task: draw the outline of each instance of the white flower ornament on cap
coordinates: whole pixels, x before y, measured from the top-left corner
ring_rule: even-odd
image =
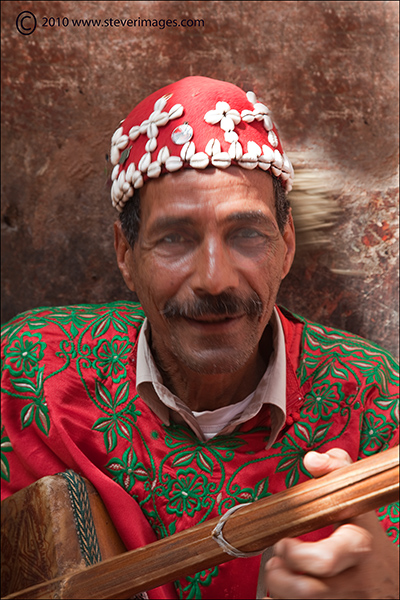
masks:
[[[273,123],[267,106],[259,102],[253,92],[244,92],[233,84],[204,77],[188,77],[165,87],[146,98],[122,121],[112,137],[110,159],[113,166],[111,195],[113,206],[121,212],[124,205],[134,193],[134,189],[139,189],[150,179],[185,168],[203,169],[209,166],[225,169],[233,165],[248,169],[270,170],[281,181],[286,192],[291,191],[294,173],[292,166],[282,148],[276,128]]]

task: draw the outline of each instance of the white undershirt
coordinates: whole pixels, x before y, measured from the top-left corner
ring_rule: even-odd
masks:
[[[237,403],[219,408],[212,411],[201,411],[203,412],[192,411],[207,441],[216,435],[236,417],[241,414],[253,399],[255,392],[253,392],[243,400]]]

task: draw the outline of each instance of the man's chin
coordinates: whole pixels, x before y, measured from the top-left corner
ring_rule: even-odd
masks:
[[[214,349],[199,350],[197,351],[192,348],[186,352],[180,347],[175,353],[176,359],[186,367],[198,374],[210,375],[214,375],[232,373],[239,371],[246,364],[253,352],[253,350],[247,352],[239,351],[231,347]]]

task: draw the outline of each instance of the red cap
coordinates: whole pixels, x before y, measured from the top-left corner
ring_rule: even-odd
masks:
[[[182,79],[155,92],[139,103],[121,124],[112,137],[111,161],[113,165],[111,198],[114,207],[121,211],[126,201],[149,179],[185,168],[203,169],[209,166],[224,168],[234,165],[247,169],[259,168],[265,171],[269,170],[281,180],[286,192],[291,191],[294,173],[291,163],[282,148],[276,127],[272,121],[267,106],[258,102],[254,92],[246,93],[233,84],[204,77],[196,76]]]

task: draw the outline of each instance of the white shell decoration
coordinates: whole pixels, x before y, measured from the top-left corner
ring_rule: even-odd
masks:
[[[193,142],[187,142],[182,148],[180,155],[180,156],[183,161],[189,161],[191,158],[195,153],[196,152],[195,145]]]
[[[120,165],[118,164],[114,166],[111,176],[111,180],[114,181],[118,177]]]
[[[281,169],[278,168],[274,166],[271,166],[271,169],[273,173],[274,173],[276,177],[280,177],[282,173]]]
[[[217,154],[216,154],[211,157],[211,161],[212,165],[221,168],[226,168],[230,166],[231,164],[231,160],[230,155],[226,152],[221,152]]]
[[[145,148],[146,152],[153,152],[157,147],[157,139],[155,138],[150,138],[146,144]]]
[[[128,167],[126,172],[126,176],[125,178],[127,182],[131,183],[132,181],[132,177],[136,169],[135,167],[135,163],[131,163]]]
[[[252,111],[246,109],[242,111],[241,116],[242,120],[246,123],[251,123],[254,121],[255,117]]]
[[[210,139],[206,146],[205,151],[209,156],[212,156],[221,152],[221,147],[220,143],[218,139],[214,138]]]
[[[201,169],[206,168],[209,164],[209,159],[208,155],[203,152],[200,152],[193,155],[190,160],[190,166]]]
[[[272,147],[273,146],[275,149],[278,145],[278,139],[274,131],[272,129],[268,134],[268,140]]]
[[[258,164],[259,168],[265,171],[266,171],[271,167],[271,163],[263,160],[263,156],[261,155],[258,159]]]
[[[256,102],[257,104],[257,99],[255,93],[252,91],[248,91],[246,94],[247,99],[254,105]]]
[[[158,126],[163,126],[168,123],[170,119],[169,114],[166,112],[159,113],[156,111],[150,115],[149,120],[153,123]]]
[[[125,181],[125,170],[122,170],[118,177],[117,182],[119,187],[123,187],[122,186]]]
[[[253,156],[257,158],[262,154],[262,150],[258,144],[253,141],[249,141],[247,145],[248,156],[249,155]]]
[[[232,160],[240,160],[243,155],[243,150],[241,144],[238,142],[233,142],[230,146],[228,152],[228,153]]]
[[[160,150],[158,154],[157,160],[160,164],[164,164],[170,155],[170,154],[169,150],[167,146],[163,146]]]
[[[182,116],[184,109],[182,105],[180,104],[176,104],[170,109],[168,114],[170,120],[178,118],[181,116]]]
[[[134,141],[139,137],[140,133],[140,126],[134,126],[130,129],[129,134],[129,138],[133,141]]]
[[[117,140],[122,136],[123,132],[123,128],[121,127],[119,127],[114,133],[111,139],[111,141],[112,145],[116,144]]]
[[[125,181],[122,186],[122,190],[125,194],[126,193],[131,189],[131,187],[130,183],[129,183]]]
[[[234,131],[228,131],[224,133],[224,139],[229,143],[233,143],[238,141],[239,139],[239,138],[238,134]]]
[[[274,151],[266,144],[262,146],[263,153],[262,156],[266,161],[271,162],[274,160]]]
[[[170,157],[166,159],[165,164],[166,169],[170,172],[173,172],[178,170],[183,166],[183,162],[181,158],[177,156],[170,156]]]
[[[116,144],[115,144],[118,149],[121,150],[125,149],[129,142],[129,138],[127,135],[123,135],[117,140]]]
[[[158,113],[162,111],[165,107],[168,99],[168,97],[164,95],[155,102],[154,107],[154,111]]]
[[[144,183],[144,181],[141,173],[139,172],[141,171],[136,171],[133,177],[132,182],[135,189],[138,189],[142,187]]]
[[[221,119],[220,124],[220,126],[222,130],[226,132],[234,130],[235,124],[233,120],[233,119],[227,116],[225,116]]]
[[[242,156],[242,157],[238,162],[240,166],[249,170],[256,168],[258,164],[258,160],[257,159],[254,155],[247,153]]]
[[[120,152],[118,148],[115,145],[111,147],[110,156],[110,158],[111,164],[115,165],[118,163],[120,156]]]
[[[149,166],[147,170],[147,176],[151,178],[155,178],[159,176],[161,172],[161,166],[157,161],[153,161]]]
[[[114,198],[118,199],[122,198],[123,192],[121,191],[119,186],[117,180],[113,182],[112,189],[112,193],[114,197]]]
[[[269,131],[273,129],[273,124],[272,120],[269,115],[264,115],[263,119],[263,123],[264,127],[267,131]]]
[[[270,112],[267,106],[262,103],[257,102],[253,104],[254,108],[254,111],[253,111],[257,119],[258,115],[264,115],[269,113]]]
[[[148,153],[144,154],[140,160],[138,166],[139,171],[144,172],[146,172],[151,162],[151,155],[148,151]]]
[[[182,145],[190,141],[193,136],[193,128],[187,123],[185,123],[175,128],[171,134],[171,138],[173,142],[178,145]]]
[[[147,127],[146,133],[149,138],[153,138],[157,137],[158,133],[158,129],[157,125],[153,122],[150,122]]]

